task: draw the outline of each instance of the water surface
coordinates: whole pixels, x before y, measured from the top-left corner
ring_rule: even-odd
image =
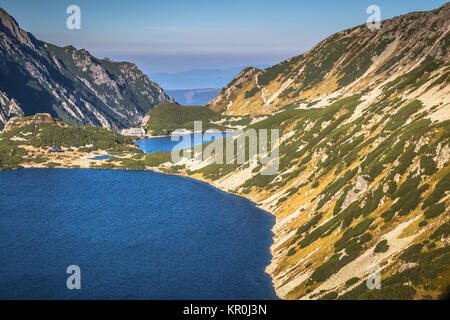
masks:
[[[98,155],[100,156],[95,156],[95,157],[91,159],[93,160],[106,160],[110,159],[115,158],[114,156],[106,155]]]
[[[170,152],[174,150],[180,150],[197,145],[207,143],[215,140],[215,134],[221,137],[225,137],[234,134],[230,132],[224,132],[213,134],[207,132],[202,135],[202,139],[197,142],[194,139],[194,134],[188,134],[178,135],[176,139],[172,136],[160,137],[149,138],[137,140],[136,143],[142,151],[146,153],[159,152]]]
[[[224,193],[203,183],[183,177],[164,175],[148,171],[110,171],[55,169],[24,169],[24,170],[0,172],[0,299],[275,299],[270,277],[264,271],[271,258],[269,248],[272,242],[271,229],[275,221],[273,217],[245,199]],[[78,265],[81,269],[81,290],[70,291],[66,287],[68,265]]]

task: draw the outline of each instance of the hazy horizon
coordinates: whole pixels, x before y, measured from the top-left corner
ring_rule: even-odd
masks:
[[[266,65],[273,65],[287,58],[303,53],[328,36],[342,30],[365,23],[368,17],[366,10],[369,5],[376,4],[381,8],[381,19],[386,19],[413,11],[423,11],[435,9],[447,2],[442,0],[418,1],[394,1],[380,0],[375,3],[371,0],[351,0],[341,3],[329,0],[320,2],[298,1],[271,1],[267,0],[255,1],[187,1],[175,0],[163,3],[152,1],[133,1],[133,5],[115,0],[106,2],[81,0],[77,1],[55,0],[40,1],[22,0],[0,0],[0,6],[15,18],[23,29],[32,33],[39,39],[62,46],[72,45],[79,49],[84,48],[98,58],[108,57],[113,60],[135,62],[146,74],[167,73],[176,73],[194,70],[208,70],[213,69],[224,70],[243,66]],[[67,30],[66,25],[67,14],[66,8],[73,4],[81,6],[81,30]]]

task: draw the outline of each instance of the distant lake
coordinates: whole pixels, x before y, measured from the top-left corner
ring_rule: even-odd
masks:
[[[101,155],[97,156],[91,159],[94,160],[107,160],[113,158],[114,158],[114,156],[104,155]]]
[[[142,151],[146,153],[159,152],[170,152],[174,150],[180,150],[191,147],[196,145],[201,144],[207,143],[215,140],[213,134],[203,134],[201,143],[194,143],[194,134],[188,134],[184,134],[179,137],[179,140],[172,141],[172,136],[150,138],[142,139],[136,141],[136,143]],[[224,132],[219,134],[223,137],[232,135],[234,133],[228,133]]]
[[[276,299],[270,278],[264,271],[271,258],[269,249],[272,242],[272,229],[275,218],[243,198],[222,192],[204,183],[184,177],[165,175],[149,171],[109,171],[82,169],[25,169],[0,172],[0,299]],[[68,290],[66,268],[70,265],[78,265],[81,269],[81,290]]]

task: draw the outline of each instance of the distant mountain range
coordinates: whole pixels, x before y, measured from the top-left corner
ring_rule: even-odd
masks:
[[[188,106],[200,106],[205,105],[209,103],[218,95],[220,91],[219,89],[208,88],[206,89],[198,89],[176,90],[166,90],[166,92],[170,97],[174,98],[177,103]]]
[[[216,69],[194,70],[176,73],[160,73],[150,74],[150,78],[154,81],[160,84],[160,86],[166,90],[180,90],[204,88],[222,88],[232,80],[244,67],[236,67],[238,68],[224,69],[226,70]],[[268,65],[256,65],[255,67],[263,69],[270,66]]]
[[[71,46],[62,48],[36,39],[32,34],[21,29],[16,21],[0,7],[0,129],[9,118],[16,115],[32,115],[42,111],[58,117],[68,123],[75,124],[86,124],[100,126],[115,130],[140,124],[146,113],[161,102],[172,101],[158,85],[150,80],[134,64],[126,62],[114,62],[108,59],[97,59],[84,49],[78,50]]]

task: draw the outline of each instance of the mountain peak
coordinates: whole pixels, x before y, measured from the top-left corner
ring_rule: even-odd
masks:
[[[450,35],[450,2],[432,11],[410,13],[383,21],[380,29],[375,32],[363,25],[358,26],[333,34],[306,52],[261,71],[245,69],[231,81],[209,106],[212,110],[224,112],[229,115],[270,114],[287,105],[317,103],[316,107],[325,105],[335,99],[351,93],[363,94],[372,90],[387,80],[414,70],[431,59],[443,68],[450,57],[449,43]],[[254,76],[246,75],[253,72]],[[441,73],[445,73],[442,68]]]
[[[18,24],[15,19],[11,16],[9,15],[7,11],[0,7],[0,20],[3,24],[4,22],[4,20],[12,20],[17,26]]]
[[[74,46],[60,47],[38,40],[31,34],[20,28],[18,23],[4,9],[0,9],[0,90],[8,101],[7,107],[0,101],[0,128],[12,116],[21,114],[30,115],[43,112],[63,118],[70,123],[102,126],[114,130],[139,125],[147,112],[161,102],[172,101],[157,84],[150,81],[134,64],[108,62],[94,57],[85,49],[77,50]]]
[[[28,33],[20,28],[19,25],[15,19],[10,15],[4,9],[0,8],[0,31],[7,32],[19,41],[25,45],[33,47],[33,46],[32,42]]]

